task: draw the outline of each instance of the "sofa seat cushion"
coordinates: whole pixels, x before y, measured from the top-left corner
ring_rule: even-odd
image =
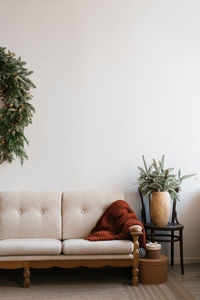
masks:
[[[61,253],[62,245],[61,241],[56,239],[44,238],[32,238],[30,239],[8,239],[0,240],[0,256],[22,255],[57,255]]]
[[[116,240],[98,241],[92,242],[87,240],[81,239],[69,239],[63,241],[63,253],[66,255],[86,255],[99,254],[103,255],[110,254],[129,254],[133,253],[133,244],[131,241],[127,240]]]

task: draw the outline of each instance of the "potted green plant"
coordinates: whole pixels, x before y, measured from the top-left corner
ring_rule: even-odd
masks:
[[[158,164],[154,158],[152,163],[148,168],[144,156],[142,156],[144,168],[138,167],[140,175],[137,180],[137,184],[139,184],[139,189],[143,195],[151,195],[150,204],[150,216],[152,224],[158,226],[166,226],[169,220],[170,211],[171,203],[170,196],[173,201],[179,200],[179,193],[182,181],[197,174],[192,174],[181,176],[181,171],[179,168],[178,174],[173,174],[174,168],[169,168],[165,169],[164,166],[165,159],[164,154]]]

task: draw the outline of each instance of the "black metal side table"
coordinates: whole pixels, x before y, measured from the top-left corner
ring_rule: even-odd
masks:
[[[184,270],[183,251],[183,232],[184,226],[178,222],[176,208],[176,201],[173,202],[172,216],[172,220],[167,225],[163,227],[155,226],[151,223],[147,223],[146,210],[145,208],[143,196],[141,192],[139,191],[140,196],[142,205],[141,215],[142,221],[143,224],[146,232],[146,239],[152,242],[170,242],[171,244],[171,266],[175,265],[174,264],[174,242],[179,242],[180,250],[180,259],[181,273],[184,274]],[[174,233],[178,232],[178,235]],[[149,202],[150,200],[150,195],[149,197]]]

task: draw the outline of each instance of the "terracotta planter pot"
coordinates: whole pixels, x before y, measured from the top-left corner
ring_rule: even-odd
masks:
[[[166,226],[169,220],[170,212],[171,201],[170,196],[168,192],[153,192],[152,195],[150,202],[150,216],[152,224],[156,226]]]

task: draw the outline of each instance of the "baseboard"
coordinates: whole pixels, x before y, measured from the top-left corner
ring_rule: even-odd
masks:
[[[193,257],[189,258],[191,257],[188,257],[184,258],[184,264],[197,263],[199,263],[200,265],[200,257]],[[174,264],[180,264],[180,259],[181,258],[178,257],[174,258]]]

